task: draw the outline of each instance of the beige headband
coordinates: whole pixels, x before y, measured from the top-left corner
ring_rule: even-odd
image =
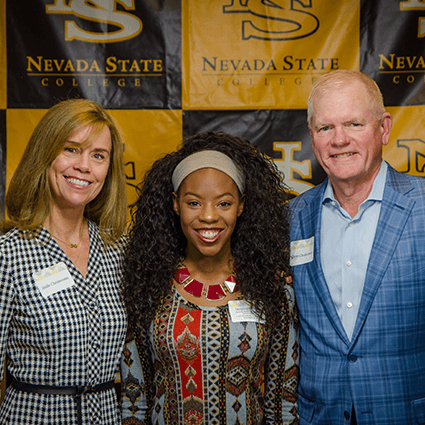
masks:
[[[221,152],[212,150],[206,150],[204,151],[197,152],[187,157],[180,162],[175,169],[172,176],[172,180],[174,191],[177,191],[184,179],[190,174],[200,169],[207,168],[213,168],[223,172],[233,179],[241,194],[244,194],[245,180],[243,173],[231,158]]]

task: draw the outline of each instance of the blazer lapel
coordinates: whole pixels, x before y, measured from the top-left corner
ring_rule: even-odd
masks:
[[[350,342],[346,334],[341,321],[338,315],[323,272],[320,253],[321,237],[322,200],[324,191],[328,180],[325,180],[320,189],[315,193],[314,197],[306,199],[306,206],[300,211],[299,222],[303,239],[307,239],[314,235],[314,260],[306,265],[308,272],[310,281],[311,281],[317,296],[324,308],[330,322],[339,336],[347,346]]]
[[[399,240],[415,203],[411,198],[403,195],[413,189],[409,181],[401,174],[396,173],[391,167],[388,167],[388,173],[387,182],[384,191],[380,214],[366,274],[362,297],[351,343],[354,344],[360,333],[369,312],[374,299],[396,248]]]

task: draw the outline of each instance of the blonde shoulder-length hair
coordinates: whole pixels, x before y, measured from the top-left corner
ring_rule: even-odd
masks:
[[[50,165],[62,150],[65,144],[71,135],[76,129],[87,125],[92,127],[92,134],[99,132],[106,126],[110,129],[112,145],[110,164],[103,188],[96,198],[86,205],[84,214],[86,218],[99,226],[101,236],[105,243],[112,244],[118,241],[125,231],[127,216],[127,205],[122,141],[116,125],[108,113],[96,103],[85,99],[70,99],[61,102],[52,107],[44,116],[38,124],[31,136],[20,162],[11,180],[6,196],[5,202],[7,217],[0,225],[0,230],[4,233],[11,229],[16,227],[25,232],[28,237],[32,238],[36,236],[45,220],[50,214],[52,195],[48,174]]]

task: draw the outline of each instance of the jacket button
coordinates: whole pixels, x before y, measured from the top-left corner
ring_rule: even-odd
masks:
[[[355,363],[356,362],[358,357],[356,355],[352,354],[351,353],[348,357],[348,360],[353,363]]]
[[[344,414],[345,419],[348,420],[350,419],[350,415],[348,411],[345,411]]]
[[[89,301],[88,307],[92,310],[96,309],[97,307],[97,303],[93,301],[91,301],[90,303]]]

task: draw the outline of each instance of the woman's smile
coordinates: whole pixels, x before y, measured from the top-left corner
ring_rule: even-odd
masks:
[[[237,219],[243,211],[243,201],[240,197],[238,189],[235,183],[227,174],[212,168],[204,168],[189,174],[183,181],[179,189],[179,194],[174,194],[173,200],[175,212],[180,216],[180,223],[188,243],[187,258],[193,256],[199,259],[199,255],[207,257],[230,255],[230,243]]]

